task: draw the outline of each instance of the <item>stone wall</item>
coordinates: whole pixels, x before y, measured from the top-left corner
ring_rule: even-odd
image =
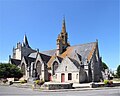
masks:
[[[72,89],[72,85],[74,84],[71,83],[54,83],[50,84],[44,84],[43,88],[46,89],[50,90],[61,89]]]

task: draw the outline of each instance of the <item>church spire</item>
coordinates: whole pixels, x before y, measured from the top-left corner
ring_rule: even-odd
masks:
[[[57,42],[57,55],[59,55],[66,51],[67,47],[71,45],[68,43],[68,35],[66,31],[65,17],[64,17],[62,25],[62,30],[60,34],[58,35]]]
[[[65,16],[63,19],[62,30],[61,34],[62,33],[66,33],[66,27],[65,20]]]
[[[23,46],[29,48],[30,48],[27,38],[26,34],[24,35]]]

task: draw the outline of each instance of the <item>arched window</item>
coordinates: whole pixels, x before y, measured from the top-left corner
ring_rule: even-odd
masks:
[[[53,63],[52,70],[53,75],[55,75],[55,71],[58,67],[58,62],[56,61]]]
[[[36,64],[36,69],[38,78],[41,74],[41,71],[42,67],[41,69],[42,65],[40,61],[39,60]]]
[[[25,65],[26,64],[22,63],[21,69],[24,76],[26,74],[25,69]]]

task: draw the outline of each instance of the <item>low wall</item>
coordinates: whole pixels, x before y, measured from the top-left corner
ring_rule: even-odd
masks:
[[[44,84],[44,88],[49,90],[62,89],[72,89],[72,87],[73,83],[50,83],[52,84],[48,83],[50,84]]]
[[[111,87],[120,86],[120,83],[107,84],[102,83],[104,84],[100,83],[102,84],[95,84],[94,87],[91,88],[98,87]]]

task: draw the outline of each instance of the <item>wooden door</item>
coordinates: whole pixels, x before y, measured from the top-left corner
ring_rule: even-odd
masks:
[[[61,82],[65,82],[65,74],[63,72],[61,75]]]

